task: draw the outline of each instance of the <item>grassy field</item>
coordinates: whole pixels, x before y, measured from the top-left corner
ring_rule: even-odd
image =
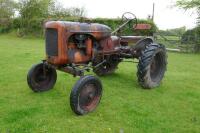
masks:
[[[128,63],[121,63],[115,74],[99,78],[102,80],[104,89],[102,100],[96,111],[86,116],[77,116],[71,111],[69,103],[69,97],[72,86],[78,79],[64,73],[58,72],[58,79],[54,89],[48,92],[36,94],[29,89],[26,82],[26,76],[28,71],[32,64],[38,63],[44,56],[44,41],[41,39],[20,39],[10,35],[0,35],[0,121],[0,133],[22,133],[26,132],[39,133],[65,133],[69,132],[76,133],[119,133],[120,131],[126,133],[174,133],[200,133],[200,55],[169,53],[168,63],[168,70],[164,79],[160,87],[152,90],[144,90],[138,85],[136,75],[136,64]]]

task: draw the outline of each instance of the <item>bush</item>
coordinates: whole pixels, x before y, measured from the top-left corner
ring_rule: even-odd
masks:
[[[194,52],[200,52],[200,36],[199,38],[200,34],[200,27],[196,27],[196,28],[189,30],[186,31],[183,35],[181,39],[181,43],[183,44],[190,45],[194,45]]]
[[[190,43],[200,43],[200,37],[199,39],[200,31],[200,27],[196,27],[196,28],[189,30],[186,31],[183,35],[181,39],[181,42],[185,44]]]
[[[13,21],[12,19],[8,19],[4,18],[6,19],[1,18],[0,21],[0,33],[4,33],[8,32],[12,29],[12,25]]]
[[[17,3],[13,0],[0,0],[0,33],[2,33],[9,32],[12,28],[12,23],[13,19],[12,18],[15,12],[16,4]]]
[[[42,36],[43,34],[43,25],[45,21],[50,20],[54,20],[71,21],[75,21],[88,22],[88,19],[87,20],[82,18],[76,17],[69,17],[67,18],[50,18],[46,19],[44,18],[40,18],[24,19],[22,22],[21,18],[15,18],[13,21],[12,25],[13,29],[19,29],[19,31],[22,36],[28,34],[30,34],[38,36]],[[138,23],[142,23],[149,24],[153,27],[152,28],[148,30],[133,30],[129,28],[125,28],[124,32],[121,34],[126,35],[133,35],[146,36],[150,36],[157,31],[157,27],[156,26],[152,21],[146,20],[138,20]],[[113,30],[117,28],[121,23],[122,25],[121,19],[113,19],[101,18],[98,18],[89,20],[90,22],[94,23],[98,23],[108,25]],[[25,25],[22,23],[26,23],[27,27],[22,26]]]
[[[131,29],[128,27],[126,27],[123,31],[123,35],[131,35],[146,36],[152,36],[154,32],[155,33],[157,31],[157,27],[156,26],[152,21],[148,20],[138,20],[138,24],[144,23],[146,24],[150,24],[152,26],[151,29],[147,30],[135,30]],[[116,29],[121,23],[122,25],[122,23],[121,19],[112,19],[96,18],[98,19],[94,19],[91,21],[98,23],[104,24],[107,25],[112,28],[112,30]]]
[[[38,37],[41,37],[43,34],[43,24],[45,20],[44,18],[38,18],[26,19],[16,18],[15,20],[14,18],[13,25],[13,29],[16,29],[17,30],[17,34],[18,36],[31,35]]]

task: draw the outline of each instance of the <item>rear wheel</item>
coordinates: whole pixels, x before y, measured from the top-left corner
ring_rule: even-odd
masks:
[[[147,89],[153,88],[159,86],[160,83],[164,76],[166,69],[167,63],[167,59],[166,50],[164,46],[162,45],[156,44],[152,44],[148,46],[147,47],[142,53],[142,55],[139,59],[138,70],[137,75],[139,84],[144,88],[149,88]]]
[[[98,67],[94,69],[93,68],[93,72],[97,74],[98,76],[102,76],[107,75],[114,73],[117,68],[118,65],[120,61],[119,62],[118,58],[116,58],[113,56],[109,56],[105,57],[106,62],[101,65]],[[103,57],[99,57],[101,56],[97,57],[96,58],[93,62],[93,66],[95,66],[102,62],[103,62]]]
[[[84,115],[95,110],[95,109],[98,105],[100,101],[102,93],[102,85],[99,79],[93,76],[82,76],[77,82],[73,88],[70,95],[70,101],[71,109],[78,115]]]
[[[40,92],[47,91],[51,89],[52,89],[56,82],[57,76],[56,71],[55,69],[48,66],[43,63],[38,63],[40,64],[37,64],[33,66],[32,67],[29,71],[27,77],[27,82],[30,88],[35,92]]]

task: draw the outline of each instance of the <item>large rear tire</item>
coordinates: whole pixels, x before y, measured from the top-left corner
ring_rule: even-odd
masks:
[[[57,74],[55,69],[46,65],[43,63],[38,63],[40,64],[33,65],[31,69],[29,71],[27,77],[27,82],[30,88],[31,89],[35,92],[42,92],[47,91],[51,89],[52,89],[56,82],[57,78]]]
[[[93,70],[94,74],[95,73],[97,74],[95,75],[102,76],[108,75],[114,73],[117,68],[117,67],[120,62],[118,59],[113,56],[106,56],[105,58],[106,60],[107,61],[98,67],[94,69]],[[95,66],[102,62],[103,62],[103,58],[99,56],[98,58],[97,56],[93,62],[93,66]]]
[[[70,97],[70,104],[72,111],[78,115],[84,115],[95,110],[95,109],[98,105],[100,101],[102,94],[102,86],[101,81],[97,78],[93,76],[91,76],[87,75],[89,76],[84,76],[79,79],[74,86],[71,92]]]
[[[152,44],[148,46],[147,47],[142,53],[141,57],[139,58],[138,69],[137,75],[139,84],[144,88],[149,89],[154,88],[159,86],[164,76],[167,66],[167,59],[166,50],[164,46],[160,44]]]

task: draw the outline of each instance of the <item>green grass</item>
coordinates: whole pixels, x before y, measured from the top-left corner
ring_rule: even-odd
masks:
[[[78,78],[74,78],[70,75],[58,71],[58,79],[54,89],[44,93],[33,93],[28,87],[26,81],[26,76],[28,71],[32,65],[42,60],[45,54],[44,49],[44,41],[41,39],[21,39],[8,35],[1,35],[0,38],[0,120],[0,132],[22,133],[26,132],[39,133],[64,133],[68,132],[79,133],[119,133],[120,130],[126,133],[136,132],[153,133],[196,133],[200,132],[200,60],[200,55],[169,53],[168,63],[168,70],[164,79],[160,87],[152,90],[144,90],[138,85],[136,75],[136,64],[128,63],[121,63],[115,74],[101,78],[104,88],[101,103],[95,111],[85,116],[77,116],[71,111],[69,103],[69,97],[71,89]]]

